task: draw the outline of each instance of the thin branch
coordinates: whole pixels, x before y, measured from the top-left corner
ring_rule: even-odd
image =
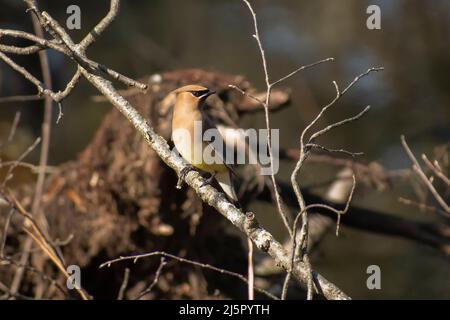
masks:
[[[117,300],[122,300],[124,296],[124,294],[128,284],[129,278],[130,269],[129,268],[125,268],[124,275],[124,277],[120,288],[119,291],[118,295]]]
[[[23,102],[32,101],[42,100],[45,97],[37,95],[36,95],[18,95],[14,96],[0,97],[0,103]],[[0,51],[2,51],[1,48]]]
[[[14,162],[9,168],[2,183],[1,188],[4,188],[8,180],[9,181],[12,177],[12,175],[11,175],[14,170],[22,161],[28,154],[32,152],[41,141],[41,137],[38,137],[31,146],[29,146],[21,156],[16,160]]]
[[[270,167],[271,173],[270,175],[273,186],[278,212],[291,238],[293,235],[289,223],[288,218],[283,205],[278,186],[276,182],[275,177],[273,163],[274,163],[273,156],[271,138],[271,130],[269,112],[269,104],[272,86],[269,79],[269,75],[265,53],[260,39],[256,14],[251,5],[247,0],[243,0],[247,6],[252,16],[254,25],[254,37],[257,43],[259,50],[262,62],[264,74],[266,85],[266,98],[264,103],[262,104],[264,108],[265,114],[265,120],[267,132],[267,139],[268,151],[270,162]]]
[[[365,72],[357,76],[345,87],[343,91],[340,91],[339,87],[336,81],[332,81],[335,88],[336,94],[335,98],[328,104],[324,107],[322,109],[318,115],[316,117],[305,129],[302,134],[301,140],[303,140],[307,132],[313,126],[317,123],[317,122],[327,110],[335,104],[342,96],[360,80],[364,77],[368,75],[372,72],[376,72],[384,70],[384,68],[382,67],[372,67],[374,68],[370,68]]]
[[[431,162],[424,153],[423,155],[422,153],[422,158],[425,163],[429,169],[433,172],[433,174],[439,178],[449,187],[450,187],[450,180],[442,171],[436,160],[436,165]]]
[[[38,92],[38,96],[39,95],[45,94],[51,96],[54,100],[54,93],[50,90],[47,88],[45,88],[44,84],[36,78],[24,68],[16,63],[2,52],[0,52],[0,59],[2,60],[7,64],[14,70],[20,74],[37,87]]]
[[[61,45],[61,41],[51,40],[47,40],[41,37],[37,36],[33,34],[22,31],[6,29],[0,29],[0,38],[4,36],[15,38],[28,40],[35,43],[37,47],[38,46],[44,48],[49,48],[58,51],[62,53],[67,53]],[[7,50],[3,52],[5,52],[14,53],[9,50],[11,46],[7,46],[5,47],[0,47],[1,52],[1,48],[5,48]],[[17,47],[17,49],[22,49],[24,48]]]
[[[4,162],[0,162],[0,168],[5,167],[13,166],[13,165],[17,167],[22,167],[30,169],[32,172],[36,174],[39,173],[40,169],[40,167],[31,163],[25,162],[10,161],[6,161]],[[45,169],[46,174],[54,172],[56,169],[56,167],[52,167],[48,166]]]
[[[251,94],[242,90],[242,89],[235,85],[228,85],[228,87],[236,90],[241,93],[241,94],[246,96],[254,100],[263,106],[265,105],[265,102]]]
[[[305,65],[301,66],[285,76],[271,83],[271,86],[274,86],[278,84],[283,81],[284,81],[293,76],[299,72],[318,65],[327,62],[334,61],[334,58],[330,57],[331,58],[328,58],[321,60]]]
[[[248,250],[248,299],[250,300],[254,300],[254,276],[253,255],[253,244],[250,238],[247,238]]]
[[[20,96],[12,97],[8,97],[0,99],[0,102],[19,101],[26,101],[42,99],[42,94],[49,95],[57,103],[63,100],[74,88],[81,74],[78,70],[69,82],[64,90],[57,93],[53,92],[48,88],[44,88],[41,82],[35,78],[27,71],[18,65],[18,68],[15,65],[13,69],[20,73],[38,87],[38,95],[30,96],[24,96],[22,99]],[[42,33],[38,36],[28,33],[20,31],[4,29],[0,29],[0,36],[8,36],[26,39],[37,43],[40,48],[50,48],[55,50],[68,56],[70,56],[70,51],[62,46],[60,41],[53,40],[51,41],[44,39]],[[11,66],[15,64],[11,59],[4,55],[0,57]],[[5,52],[11,52],[11,50],[1,50],[6,48],[0,46],[0,53]]]
[[[152,290],[159,280],[162,270],[167,263],[164,257],[161,257],[160,263],[156,272],[154,278],[152,282],[148,287],[136,297],[135,296],[134,300],[138,300],[152,291]]]
[[[10,53],[20,55],[28,55],[33,54],[40,51],[41,50],[43,50],[43,47],[39,45],[33,45],[25,47],[21,47],[5,45],[0,44],[0,51],[6,53]]]
[[[7,216],[5,220],[3,231],[0,244],[0,258],[4,258],[5,257],[4,250],[5,249],[8,232],[10,221],[14,213],[14,209],[11,208],[9,211]]]
[[[365,107],[360,113],[354,116],[335,123],[328,126],[323,129],[318,131],[311,136],[309,140],[311,142],[313,141],[322,135],[335,128],[346,124],[355,121],[359,119],[366,113],[370,110],[370,106]]]
[[[259,34],[257,18],[256,19],[256,14],[249,1],[245,0],[242,1],[247,5],[247,6],[252,16],[254,25],[254,32],[253,36],[255,39],[257,43],[260,53],[261,56],[264,73],[267,88],[270,88],[271,86],[269,79],[269,74],[266,59],[265,54]],[[266,102],[267,104],[267,99]]]
[[[84,54],[80,45],[76,45],[70,37],[56,20],[51,17],[48,13],[44,11],[41,15],[46,24],[59,36],[59,38],[65,45],[70,52],[70,57],[74,59],[78,63],[85,68],[90,69],[93,71],[99,71],[124,84],[132,87],[136,87],[142,90],[147,90],[147,85],[134,80],[115,71],[110,69],[103,65],[87,58]]]
[[[356,174],[373,176],[374,175],[381,175],[386,178],[404,178],[409,177],[411,173],[411,169],[405,169],[387,170],[377,163],[376,164],[380,171],[381,172],[377,172],[370,164],[365,164],[361,162],[358,162],[352,159],[348,159],[329,155],[325,154],[318,154],[312,153],[307,157],[309,162],[332,165],[335,166],[343,166],[353,168]],[[298,161],[299,157],[299,150],[296,148],[289,148],[280,150],[280,159],[285,159],[294,161]],[[331,153],[333,153],[333,149],[328,149],[326,150],[331,150]],[[359,153],[354,153],[355,155],[359,155]]]
[[[41,226],[46,226],[47,222],[45,216],[40,211],[40,207],[45,180],[46,168],[48,161],[48,157],[50,141],[50,136],[52,112],[52,98],[48,95],[46,95],[44,101],[44,117],[41,129],[42,141],[40,153],[39,170],[32,203],[31,215],[39,222]],[[52,90],[52,82],[50,68],[47,53],[46,51],[39,51],[39,57],[44,84],[47,89]],[[29,258],[33,240],[31,238],[27,238],[24,243],[22,255],[20,259],[21,264],[26,265]],[[21,281],[23,277],[24,269],[22,268],[18,268],[12,281],[11,292],[16,293],[19,289]],[[42,26],[40,25],[38,17],[31,15],[32,22],[35,34],[40,38],[44,37]]]
[[[349,83],[340,94],[339,96],[342,96],[352,87],[360,80],[364,77],[368,75],[372,72],[376,72],[383,71],[384,69],[384,67],[374,67],[370,68],[365,72],[355,77],[352,82]]]
[[[82,50],[86,50],[88,46],[90,46],[93,42],[97,40],[98,36],[108,27],[118,14],[120,1],[118,0],[110,0],[110,9],[106,16],[96,25],[92,31],[90,31],[88,35],[81,41],[79,45],[82,49]]]
[[[59,111],[57,122],[58,123],[62,115],[61,104],[60,104],[62,100],[66,98],[74,89],[78,83],[81,76],[81,72],[79,68],[77,66],[77,70],[74,74],[71,79],[66,85],[65,89],[62,91],[58,91],[55,95],[56,100],[54,101],[58,103]]]
[[[291,184],[297,199],[298,204],[300,208],[300,212],[296,219],[302,218],[301,237],[299,248],[302,252],[302,259],[306,262],[306,266],[309,271],[311,267],[309,262],[307,244],[308,246],[308,210],[299,184],[297,178],[303,165],[307,158],[311,149],[306,146],[317,146],[312,143],[315,139],[333,129],[359,119],[361,117],[369,110],[369,106],[357,115],[343,120],[328,126],[312,134],[305,146],[305,138],[306,134],[318,121],[327,110],[332,106],[355,84],[363,77],[369,74],[370,72],[382,70],[382,68],[370,68],[365,72],[354,78],[354,80],[341,91],[336,81],[332,81],[336,92],[335,98],[330,103],[323,107],[317,116],[313,120],[302,132],[300,138],[299,157],[291,176]],[[289,270],[283,285],[282,297],[285,298],[290,277],[291,277]],[[308,299],[312,299],[312,288],[310,272],[308,272],[308,280],[307,293]],[[296,233],[293,232],[294,236],[292,239],[293,244],[292,261],[294,261],[296,256],[295,244],[296,238]],[[338,230],[340,219],[340,214],[338,214],[338,225],[336,232],[338,232]],[[297,222],[294,222],[294,229],[296,230]]]
[[[331,206],[324,204],[313,204],[309,205],[304,209],[306,210],[317,209],[319,208],[328,210],[334,213],[339,216],[347,213],[349,209],[354,193],[356,186],[356,179],[354,173],[352,176],[352,182],[353,180],[352,187],[348,199],[344,208],[344,209],[340,210],[336,209]]]
[[[53,242],[48,239],[46,235],[39,226],[31,214],[26,211],[23,207],[10,192],[9,195],[1,194],[3,198],[9,205],[14,211],[22,216],[26,219],[24,223],[23,229],[35,242],[50,259],[60,271],[64,276],[67,279],[69,276],[64,265],[64,263],[60,256],[58,255],[58,251],[54,248],[52,244]],[[89,297],[83,288],[76,288],[77,292],[83,300],[89,300]],[[24,264],[20,262],[19,270],[21,269]],[[15,285],[13,281],[12,287]]]
[[[10,142],[12,141],[15,135],[16,130],[18,126],[20,120],[21,114],[20,112],[16,112],[8,137],[7,141]]]
[[[41,14],[48,31],[49,26],[59,38],[55,41],[49,41],[31,34],[25,32],[5,29],[0,29],[0,37],[3,35],[30,40],[38,44],[44,48],[50,48],[64,54],[86,68],[101,72],[116,80],[121,82],[129,86],[136,87],[142,90],[147,90],[147,85],[134,80],[102,65],[86,57],[80,46],[75,44],[70,37],[64,35],[65,31],[63,29],[48,13],[36,11],[37,16]],[[44,90],[40,81],[36,79],[27,71],[13,62],[12,60],[7,57],[5,58],[10,60],[6,61],[4,57],[0,56],[6,63],[16,65],[13,69],[28,77],[25,77],[31,81],[29,78],[34,78],[32,83],[36,85],[41,93],[50,95],[55,102],[59,102],[63,98],[56,96],[54,92]],[[5,48],[7,52],[11,52],[10,48]],[[0,52],[4,56],[0,46]],[[22,70],[17,70],[18,66]]]
[[[161,251],[154,252],[136,255],[126,256],[122,256],[118,258],[107,261],[101,264],[98,268],[110,267],[111,264],[127,260],[131,260],[135,263],[142,258],[154,256],[162,256],[168,258],[173,259],[180,262],[192,265],[211,270],[219,273],[228,275],[239,279],[248,285],[248,279],[244,276],[240,274],[210,265],[187,259]],[[257,287],[255,287],[255,290],[266,295],[271,298],[277,300],[278,298],[265,290]]]
[[[4,283],[0,282],[0,290],[4,292],[5,292],[5,299],[12,298],[18,298],[24,300],[36,300],[32,297],[27,296],[20,294],[11,292],[11,291]],[[0,297],[0,298],[4,298],[2,297]]]
[[[38,220],[40,216],[39,211],[45,179],[45,173],[48,160],[48,156],[49,150],[51,129],[52,109],[52,100],[50,96],[46,96],[44,100],[44,116],[42,126],[42,142],[39,163],[39,170],[32,206],[32,213]],[[52,81],[50,68],[47,53],[44,51],[39,52],[39,57],[41,66],[41,70],[45,87],[52,91]],[[42,27],[39,22],[39,20],[36,16],[32,15],[33,27],[37,36],[42,38],[44,36]]]
[[[339,219],[342,214],[346,214],[350,207],[351,202],[353,198],[356,185],[356,178],[354,174],[352,176],[352,188],[350,192],[344,208],[341,210],[336,209],[331,206],[324,204],[311,204],[305,207],[303,212],[300,212],[296,217],[294,221],[293,230],[294,235],[298,234],[297,233],[298,223],[300,218],[302,218],[304,213],[312,209],[325,209],[330,211],[336,214],[338,218],[338,222],[336,226],[336,236],[338,236],[339,228]],[[291,272],[288,272],[283,285],[282,294],[283,301],[286,297],[289,284],[289,281],[291,277]],[[295,254],[297,246],[296,236],[293,239],[291,255],[291,269],[293,269],[295,261]],[[306,240],[305,235],[301,236],[300,247],[302,247]],[[307,294],[310,295],[309,289]],[[304,234],[304,232],[301,233]]]
[[[408,145],[405,139],[404,135],[401,135],[401,142],[408,156],[413,164],[412,169],[416,172],[423,183],[424,183],[435,199],[439,204],[446,214],[445,215],[446,217],[450,217],[450,208],[441,196],[427,177],[423,171],[421,167]]]
[[[364,153],[362,152],[352,152],[342,149],[331,149],[317,144],[311,143],[309,143],[305,145],[306,150],[307,149],[312,149],[314,148],[319,149],[325,151],[329,153],[339,153],[353,157],[364,155]]]
[[[442,210],[434,206],[427,205],[424,203],[416,201],[401,197],[399,197],[398,200],[401,204],[412,206],[420,209],[420,210],[432,213],[439,213],[443,215],[447,214]]]
[[[43,279],[49,282],[50,285],[54,285],[66,298],[69,295],[66,289],[57,282],[57,280],[50,277],[41,271],[29,265],[22,265],[20,264],[8,257],[0,257],[0,261],[1,261],[0,265],[4,266],[5,265],[13,265],[18,268],[23,268],[37,275]]]

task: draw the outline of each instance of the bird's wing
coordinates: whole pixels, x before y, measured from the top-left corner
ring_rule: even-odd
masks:
[[[233,180],[231,175],[231,171],[225,171],[227,172],[222,172],[215,175],[215,178],[220,186],[224,192],[229,198],[230,200],[236,204],[238,204],[238,198],[235,191]]]
[[[225,141],[214,121],[204,112],[202,112],[203,122],[203,131],[205,131],[209,129],[214,129],[217,131],[215,135],[220,137],[223,144],[223,147],[219,150],[215,148],[214,149],[214,144],[212,144],[206,141],[204,143],[211,146],[211,147],[223,163],[229,170],[233,175],[237,176],[236,172],[233,170],[232,165],[231,165],[226,162],[227,148]]]

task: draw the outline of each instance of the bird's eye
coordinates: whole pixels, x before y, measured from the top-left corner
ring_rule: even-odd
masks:
[[[208,90],[201,90],[197,91],[190,91],[191,94],[196,97],[200,97],[208,93],[210,91]]]
[[[191,94],[196,97],[200,97],[202,94],[202,92],[200,91],[191,91]]]

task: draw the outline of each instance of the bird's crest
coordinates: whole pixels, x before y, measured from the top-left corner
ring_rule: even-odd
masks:
[[[198,91],[209,91],[209,89],[205,87],[198,85],[187,85],[172,91],[175,93]]]

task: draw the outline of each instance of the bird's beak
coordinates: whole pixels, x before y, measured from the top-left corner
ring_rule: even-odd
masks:
[[[215,94],[216,92],[212,90],[209,90],[209,91],[201,96],[200,99],[205,99],[211,95]]]

